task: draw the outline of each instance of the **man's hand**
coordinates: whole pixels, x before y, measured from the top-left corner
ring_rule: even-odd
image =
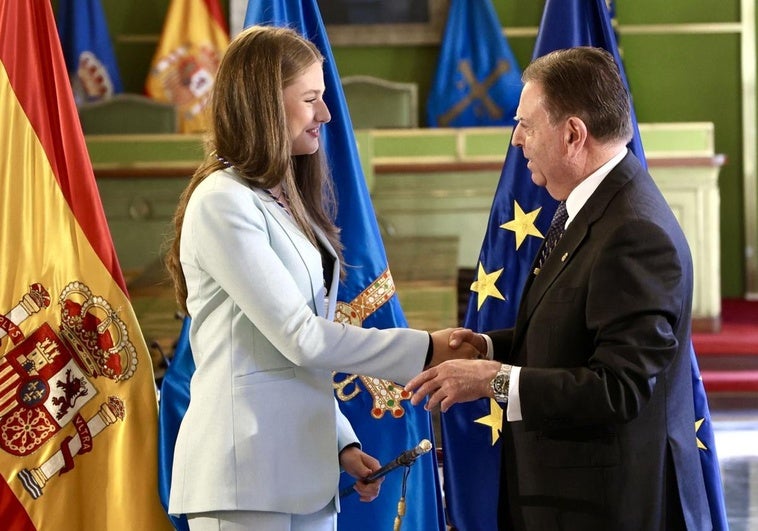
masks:
[[[485,397],[494,397],[493,393],[490,387],[490,383],[500,369],[501,363],[496,361],[455,359],[447,361],[429,369],[416,376],[405,386],[405,390],[414,392],[411,399],[412,405],[418,405],[426,396],[430,397],[424,409],[431,410],[439,404],[442,412],[446,412],[454,403],[466,402]]]
[[[433,345],[433,357],[428,367],[433,367],[448,360],[455,359],[478,359],[486,356],[487,350],[486,342],[482,336],[464,328],[448,328],[431,333]]]
[[[362,480],[381,468],[379,461],[356,447],[347,447],[340,452],[339,457],[339,461],[342,468],[358,481],[354,484],[354,488],[359,495],[361,501],[366,502],[373,501],[379,494],[381,484],[384,480],[384,476],[369,483]]]
[[[459,348],[462,344],[467,343],[473,346],[480,354],[479,358],[484,358],[487,353],[487,344],[482,334],[477,333],[469,329],[463,328],[456,328],[451,330],[449,337],[449,346],[454,349]]]

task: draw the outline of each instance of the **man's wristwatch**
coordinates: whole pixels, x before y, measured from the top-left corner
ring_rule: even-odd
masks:
[[[495,400],[500,403],[507,403],[508,399],[509,386],[510,382],[511,365],[502,364],[497,374],[490,382],[490,386],[494,394]]]

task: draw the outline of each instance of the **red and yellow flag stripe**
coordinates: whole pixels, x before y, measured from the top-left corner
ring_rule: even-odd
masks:
[[[0,416],[0,523],[7,529],[82,530],[171,529],[157,494],[157,402],[151,360],[132,310],[107,226],[74,103],[49,0],[0,0],[0,219]]]

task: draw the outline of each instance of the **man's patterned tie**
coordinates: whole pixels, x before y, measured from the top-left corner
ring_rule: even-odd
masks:
[[[538,269],[542,268],[549,255],[555,247],[563,234],[568,216],[566,208],[565,201],[561,201],[556,210],[545,238],[544,244],[541,249],[538,264]]]

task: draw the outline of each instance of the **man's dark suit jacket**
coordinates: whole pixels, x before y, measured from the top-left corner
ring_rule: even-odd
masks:
[[[689,347],[691,342],[692,264],[688,244],[677,220],[649,174],[630,153],[608,175],[577,214],[538,275],[527,280],[514,329],[491,332],[496,360],[521,366],[519,390],[523,422],[504,422],[500,507],[501,529],[631,531],[680,529],[685,519],[688,530],[712,529],[696,441]]]

